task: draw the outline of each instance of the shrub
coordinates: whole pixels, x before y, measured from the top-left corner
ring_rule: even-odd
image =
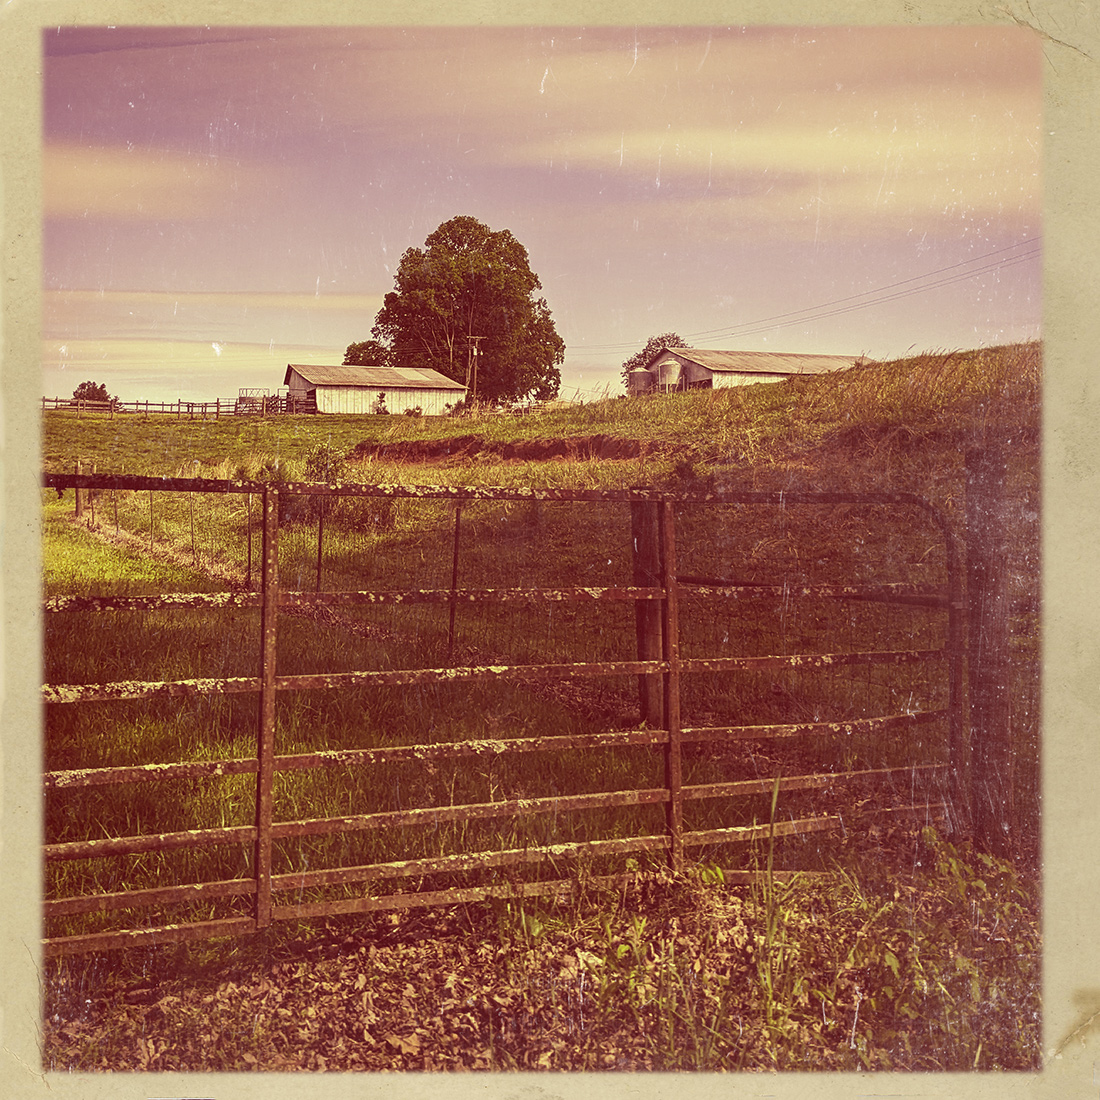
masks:
[[[305,465],[305,476],[307,481],[328,484],[338,484],[347,477],[347,462],[345,457],[327,444],[322,444],[313,448],[307,455]]]
[[[105,384],[88,381],[84,381],[77,386],[73,393],[73,401],[78,402],[114,403],[118,401],[110,395]]]

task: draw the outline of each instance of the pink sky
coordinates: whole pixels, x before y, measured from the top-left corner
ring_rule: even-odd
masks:
[[[346,344],[366,338],[402,254],[455,214],[471,214],[495,229],[509,228],[526,247],[567,350],[563,392],[618,387],[618,367],[654,333],[675,330],[695,346],[895,356],[1036,338],[1040,335],[1041,55],[1038,36],[1016,27],[856,28],[65,28],[44,32],[44,389],[62,395],[90,376],[125,398],[228,396],[240,386],[279,385],[287,361],[339,362]]]

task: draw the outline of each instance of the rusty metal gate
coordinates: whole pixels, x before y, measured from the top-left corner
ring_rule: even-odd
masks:
[[[543,490],[258,483],[202,479],[45,475],[43,486],[58,491],[249,495],[261,501],[259,589],[150,595],[57,595],[44,601],[48,620],[71,614],[199,610],[231,618],[259,614],[256,675],[45,684],[42,700],[55,713],[142,699],[166,708],[235,694],[258,697],[252,750],[236,756],[55,769],[45,773],[46,796],[138,785],[249,782],[248,822],[135,835],[96,835],[93,821],[78,839],[46,838],[46,868],[82,861],[97,867],[219,848],[239,852],[237,870],[221,877],[150,885],[69,893],[63,884],[47,887],[45,952],[51,956],[248,933],[285,920],[523,895],[561,895],[584,881],[623,882],[654,857],[673,869],[769,838],[807,838],[865,821],[850,808],[859,791],[887,792],[858,800],[870,813],[932,816],[965,811],[963,603],[955,538],[942,512],[912,494],[778,493],[665,493],[649,490]],[[455,615],[474,608],[560,609],[584,606],[596,610],[588,624],[630,623],[634,652],[624,659],[452,663],[438,666],[282,672],[276,656],[290,616],[430,606],[449,622],[445,654],[455,651]],[[388,705],[394,691],[472,691],[506,683],[539,692],[595,683],[627,686],[637,717],[625,727],[531,735],[521,713],[508,713],[514,727],[493,738],[433,736],[429,741],[280,753],[280,702],[315,692],[375,691],[363,707]],[[454,565],[449,585],[315,592],[280,585],[280,496],[307,500],[430,501],[453,509]],[[458,540],[463,514],[479,504],[536,508],[562,504],[616,507],[632,573],[615,584],[471,588],[459,585]],[[446,760],[461,768],[513,757],[571,756],[600,750],[631,752],[644,761],[649,783],[603,789],[596,765],[584,766],[592,788],[578,793],[493,789],[482,801],[427,805],[284,819],[276,812],[276,785],[304,772],[326,774],[333,786],[395,766],[431,771]],[[716,532],[719,550],[748,526],[746,509],[764,509],[772,532],[798,510],[815,514],[894,509],[933,532],[934,581],[852,580],[853,564],[824,547],[817,579],[746,575],[714,553],[694,553],[705,532]],[[853,632],[851,646],[809,650],[799,643],[825,629],[787,626],[797,603],[903,609],[929,617],[921,632],[906,625],[903,636],[934,643],[884,646]],[[287,847],[319,838],[396,837],[400,830],[451,829],[448,851],[357,863],[353,852],[319,867]],[[895,699],[895,670],[920,668],[934,686],[880,712],[844,713],[855,675],[865,676],[868,699]],[[571,815],[610,810],[628,815],[594,839],[564,839],[548,834]],[[546,826],[510,845],[479,846],[474,825],[534,821]],[[842,748],[860,737],[885,739],[898,756],[879,767],[864,767]],[[777,821],[758,809],[776,796],[833,798],[822,813],[793,809]],[[820,743],[823,765],[801,772],[782,756],[782,745]],[[730,632],[761,630],[773,642],[757,653],[729,653]],[[825,704],[805,703],[804,678],[841,675]],[[68,918],[95,919],[92,929],[51,936],[49,928]],[[719,805],[718,816],[685,825],[685,808]],[[685,760],[707,762],[706,782],[684,782]],[[357,627],[370,644],[385,649],[386,630],[370,623]],[[726,877],[742,881],[752,872],[743,859]],[[105,927],[111,914],[126,914],[127,927]],[[446,558],[451,546],[436,535],[435,554]],[[737,675],[749,685],[737,696],[729,686]],[[735,758],[744,764],[734,779],[724,777]],[[161,913],[160,921],[133,916],[142,909]],[[745,711],[746,699],[759,699],[762,709]],[[735,806],[753,798],[751,815]]]

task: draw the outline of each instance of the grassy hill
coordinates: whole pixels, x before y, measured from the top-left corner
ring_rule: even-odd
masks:
[[[837,475],[870,479],[884,488],[922,476],[926,463],[903,471],[892,467],[887,478],[871,474],[883,445],[912,447],[921,442],[936,452],[998,437],[1017,447],[1037,446],[1041,348],[1035,343],[866,364],[841,374],[795,378],[779,384],[607,400],[514,416],[489,413],[467,417],[331,416],[178,420],[171,416],[129,414],[101,420],[61,410],[45,414],[44,461],[47,470],[67,469],[78,458],[97,465],[100,472],[177,473],[197,462],[207,468],[227,461],[244,464],[260,456],[300,462],[311,446],[322,443],[343,451],[422,444],[427,458],[433,446],[462,440],[464,454],[499,455],[505,445],[550,440],[582,440],[593,436],[638,444],[644,454],[721,467],[804,467],[813,448],[850,448],[854,467]]]

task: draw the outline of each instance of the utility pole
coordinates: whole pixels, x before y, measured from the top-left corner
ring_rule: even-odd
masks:
[[[469,336],[468,340],[470,344],[468,355],[469,361],[467,375],[468,380],[472,379],[472,387],[470,401],[471,405],[476,405],[477,379],[477,363],[480,350],[478,346],[478,342],[484,339],[484,336]]]

